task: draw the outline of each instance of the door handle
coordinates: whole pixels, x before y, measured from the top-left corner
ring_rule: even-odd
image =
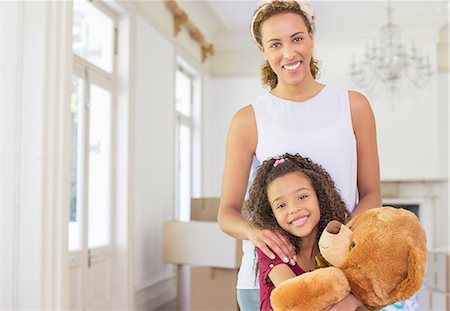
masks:
[[[91,259],[95,257],[95,253],[91,250],[89,248],[88,253],[88,268],[92,267],[91,266]]]

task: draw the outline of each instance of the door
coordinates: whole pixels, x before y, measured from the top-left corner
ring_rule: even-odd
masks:
[[[112,225],[112,199],[111,128],[112,96],[111,92],[80,77],[74,75],[72,83],[72,168],[71,207],[69,227],[69,245],[71,276],[71,306],[81,310],[108,306],[111,300],[112,246],[112,233],[114,229]]]
[[[113,307],[115,301],[113,297],[115,278],[120,272],[115,268],[114,215],[113,185],[115,179],[113,167],[113,146],[114,138],[113,123],[115,86],[114,82],[116,26],[115,15],[99,2],[89,2],[75,1],[74,5],[72,46],[73,50],[73,68],[71,106],[72,128],[71,151],[71,192],[69,234],[70,284],[70,308],[84,310]]]

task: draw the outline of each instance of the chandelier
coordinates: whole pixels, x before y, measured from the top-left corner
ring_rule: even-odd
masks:
[[[400,27],[391,21],[392,9],[390,4],[390,0],[388,0],[387,12],[388,22],[380,30],[380,36],[378,46],[374,41],[372,46],[366,45],[365,53],[362,60],[357,63],[354,54],[351,65],[350,76],[357,85],[374,95],[379,95],[384,94],[393,98],[391,95],[396,95],[410,93],[411,89],[427,85],[430,80],[432,73],[429,57],[423,57],[412,41],[411,47],[407,48],[401,41],[401,31]]]

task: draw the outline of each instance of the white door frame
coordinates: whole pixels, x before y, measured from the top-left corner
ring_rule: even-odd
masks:
[[[1,274],[7,276],[5,284],[2,280],[2,307],[13,309],[65,309],[68,300],[67,223],[69,210],[61,207],[69,204],[69,142],[70,110],[64,104],[70,100],[71,41],[72,7],[71,2],[2,2],[2,85],[5,78],[10,81],[7,89],[2,90],[2,109],[7,115],[2,114],[2,119],[8,120],[8,127],[2,133],[2,166],[7,168],[2,176],[2,229]],[[13,157],[3,158],[9,152],[13,152]]]

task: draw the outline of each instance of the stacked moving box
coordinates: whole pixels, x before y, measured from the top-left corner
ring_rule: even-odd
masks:
[[[425,285],[419,294],[419,298],[421,310],[426,311],[430,310],[433,311],[450,311],[450,249],[437,249],[428,252],[427,271]]]
[[[191,222],[179,222],[173,221],[164,224],[164,243],[163,258],[164,262],[179,265],[179,278],[188,278],[179,281],[178,298],[188,297],[187,307],[185,302],[180,302],[183,307],[192,311],[209,310],[218,310],[229,311],[238,310],[236,295],[236,277],[242,254],[242,247],[240,242],[222,232],[217,224],[217,215],[219,204],[219,198],[201,198],[191,200]],[[189,273],[183,273],[187,269]]]

